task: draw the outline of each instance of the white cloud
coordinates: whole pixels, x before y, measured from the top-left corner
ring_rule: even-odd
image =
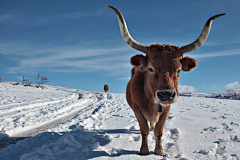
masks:
[[[67,12],[59,14],[53,15],[53,18],[59,19],[60,18],[65,18],[78,19],[90,17],[96,17],[105,16],[107,15],[106,10],[102,10],[98,9],[100,10],[85,10],[79,11]]]
[[[205,41],[204,46],[213,46],[224,45],[231,44],[240,43],[239,37],[238,39],[230,41],[225,41],[221,40],[215,41],[217,40],[214,41],[206,42]]]
[[[189,56],[191,56],[193,58],[207,58],[216,57],[225,56],[236,55],[240,54],[240,49],[235,49],[237,50],[231,50],[221,51],[208,53],[200,54],[189,54]]]
[[[16,19],[18,17],[17,14],[7,13],[5,14],[1,14],[0,19],[0,23],[5,23],[9,21],[11,19]]]
[[[178,87],[179,93],[193,93],[197,91],[197,88],[196,88],[192,86],[183,85],[179,85]]]
[[[235,82],[227,84],[227,85],[223,87],[227,89],[231,89],[235,88],[240,87],[240,85],[238,81],[235,81]]]
[[[117,80],[121,81],[130,80],[131,77],[121,77],[117,78]]]
[[[91,17],[105,17],[109,15],[106,13],[106,9],[104,10],[100,9],[96,10],[92,10],[86,9],[87,10],[76,11],[66,12],[58,14],[54,13],[42,13],[41,16],[40,16],[36,14],[30,14],[27,12],[20,12],[20,11],[17,13],[6,13],[1,15],[0,19],[0,23],[7,23],[21,25],[36,26],[43,25],[47,25],[55,23],[59,23],[59,22],[63,23],[65,19],[85,19]]]
[[[216,83],[209,88],[212,90],[217,88],[217,84]]]
[[[20,45],[19,43],[15,43],[11,44],[0,44],[0,53],[3,54],[14,57],[16,57],[11,60],[16,61],[15,66],[8,67],[6,71],[8,74],[25,73],[34,74],[36,71],[39,72],[39,70],[54,72],[60,72],[64,73],[69,72],[101,72],[108,76],[121,77],[131,72],[130,57],[135,54],[133,50],[128,46],[120,48],[102,48],[84,49],[84,46],[79,45],[67,46],[68,45],[58,47],[54,46],[52,47],[45,45],[44,47],[36,46]],[[22,48],[21,46],[26,46]],[[121,78],[117,79],[122,80]]]

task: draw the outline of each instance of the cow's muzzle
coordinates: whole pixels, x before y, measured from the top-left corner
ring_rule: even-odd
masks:
[[[156,93],[156,97],[155,102],[166,104],[170,104],[176,102],[177,100],[177,94],[175,90],[158,90]]]

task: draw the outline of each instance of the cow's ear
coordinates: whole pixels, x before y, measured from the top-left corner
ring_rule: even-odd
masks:
[[[145,56],[139,54],[137,55],[136,55],[132,57],[131,58],[131,64],[135,66],[138,66],[142,72],[143,71],[145,70],[147,61]]]
[[[188,57],[184,57],[184,58],[180,60],[180,61],[182,65],[182,70],[186,72],[192,70],[192,69],[196,68],[197,64],[197,61],[195,59]]]

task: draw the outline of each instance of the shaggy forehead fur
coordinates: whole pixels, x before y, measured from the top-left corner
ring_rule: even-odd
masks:
[[[150,46],[146,56],[148,64],[146,65],[150,65],[156,69],[160,71],[168,70],[171,74],[171,69],[176,69],[177,69],[181,67],[180,59],[182,59],[182,57],[181,48],[176,46],[167,45],[163,45],[155,44],[157,45],[152,45]],[[172,72],[176,72],[173,70],[172,70]]]
[[[147,56],[151,56],[154,55],[152,56],[156,55],[155,56],[159,55],[160,56],[164,59],[166,59],[163,57],[169,57],[169,56],[173,58],[182,57],[181,48],[176,46],[172,46],[168,44],[167,45],[153,44],[155,45],[151,45],[148,49]]]

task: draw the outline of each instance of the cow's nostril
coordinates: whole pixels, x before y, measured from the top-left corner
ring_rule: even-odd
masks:
[[[164,96],[162,92],[158,92],[157,95],[157,97],[161,100],[165,99],[164,98]]]
[[[170,100],[173,100],[175,98],[176,94],[176,93],[177,92],[173,91],[170,96]]]

